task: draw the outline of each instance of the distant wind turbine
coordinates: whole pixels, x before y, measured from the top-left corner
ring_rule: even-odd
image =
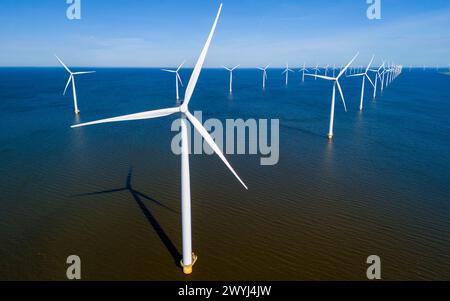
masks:
[[[375,79],[374,86],[373,99],[377,98],[376,97],[378,82],[378,80],[379,78],[381,82],[381,71],[384,67],[385,63],[383,62],[381,66],[377,69],[372,69],[368,70],[371,71],[375,73]]]
[[[73,128],[97,124],[125,121],[148,119],[162,117],[174,114],[180,114],[181,120],[181,187],[182,233],[183,257],[181,265],[185,274],[192,274],[192,268],[198,257],[192,251],[191,216],[191,203],[189,163],[188,120],[207,143],[220,158],[243,186],[247,189],[247,187],[226,159],[221,150],[212,137],[197,118],[189,112],[188,106],[196,85],[206,57],[222,8],[221,3],[209,35],[192,73],[185,92],[185,97],[181,105],[176,107],[143,112],[95,121],[71,126]]]
[[[284,74],[285,74],[285,84],[287,87],[288,83],[288,79],[289,75],[288,77],[289,72],[294,72],[293,70],[289,69],[289,66],[287,62],[286,67],[286,69],[281,73]]]
[[[263,71],[262,76],[262,88],[265,89],[267,77],[267,70],[270,65],[269,63],[265,68],[259,67],[258,69],[262,71]]]
[[[317,76],[320,69],[319,68],[319,64],[315,64],[317,65],[312,69],[316,72],[313,74]],[[317,77],[315,77],[315,80],[317,80]]]
[[[176,89],[176,100],[179,100],[179,92],[178,81],[183,87],[183,84],[181,78],[179,74],[179,70],[181,69],[185,62],[183,61],[176,70],[164,69],[160,69],[163,71],[171,73],[175,73]]]
[[[64,90],[63,94],[64,96],[70,83],[72,82],[73,93],[74,105],[74,110],[76,115],[78,115],[80,111],[79,112],[77,101],[77,96],[75,82],[75,75],[79,75],[86,74],[95,73],[95,71],[94,71],[72,72],[62,61],[59,57],[55,55],[57,59],[61,64],[69,73],[69,78]]]
[[[229,82],[229,91],[231,95],[232,91],[233,75],[233,71],[241,65],[238,65],[232,68],[231,69],[225,66],[223,66],[223,68],[229,71],[229,77],[230,75]]]
[[[303,67],[298,71],[301,72],[302,72],[302,82],[304,82],[305,75],[305,71],[309,71],[306,67],[305,63],[304,62]]]
[[[388,71],[389,70],[385,67],[383,67],[383,70],[381,74],[381,88],[380,90],[381,94],[383,93],[385,85],[385,81],[386,75]]]
[[[371,79],[368,75],[368,72],[372,63],[374,59],[374,56],[373,56],[367,67],[364,72],[365,73],[361,73],[348,76],[349,77],[362,77],[362,86],[361,93],[360,106],[359,108],[361,112],[363,108],[364,91],[365,87],[365,79],[367,78],[373,87],[375,87],[374,84]]]
[[[327,65],[323,68],[326,69],[324,71],[324,75],[327,76],[328,70],[329,65]]]
[[[343,75],[359,54],[358,52],[352,59],[340,72],[337,76],[338,77],[331,77],[319,75],[307,74],[308,76],[312,76],[317,78],[321,78],[327,80],[333,81],[333,88],[331,104],[330,123],[329,128],[328,139],[332,140],[333,134],[334,119],[335,103],[336,87],[337,85],[344,107],[345,111],[347,111],[343,92],[339,82],[339,78]]]

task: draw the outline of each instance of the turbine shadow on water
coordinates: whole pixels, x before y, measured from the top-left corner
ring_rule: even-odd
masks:
[[[180,267],[181,254],[165,232],[158,221],[144,203],[143,198],[154,203],[159,206],[164,208],[174,213],[179,213],[174,210],[151,197],[148,196],[134,189],[132,185],[132,169],[131,167],[127,176],[126,183],[125,187],[95,192],[75,195],[76,197],[98,195],[126,191],[130,192],[131,195],[154,230],[158,236],[161,241],[174,259],[176,266]]]

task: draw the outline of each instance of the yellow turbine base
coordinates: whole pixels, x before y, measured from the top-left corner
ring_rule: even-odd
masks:
[[[332,140],[333,136],[332,134],[328,134],[328,139],[331,140]]]
[[[180,263],[183,269],[183,273],[187,275],[191,274],[193,270],[193,266],[196,262],[198,258],[193,252],[192,254],[192,264],[188,265],[183,264],[183,262],[181,259]]]

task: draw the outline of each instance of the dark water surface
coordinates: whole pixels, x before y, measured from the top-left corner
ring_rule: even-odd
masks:
[[[245,192],[217,156],[191,155],[193,247],[199,259],[189,279],[305,280],[338,279],[365,279],[367,255],[376,254],[382,258],[382,278],[387,279],[450,279],[450,77],[433,71],[407,70],[375,101],[370,100],[371,89],[367,87],[365,111],[358,112],[360,80],[342,80],[349,110],[347,114],[337,101],[335,121],[335,138],[331,144],[327,142],[331,86],[329,82],[309,79],[301,86],[297,73],[286,89],[279,70],[270,70],[266,92],[261,91],[261,74],[256,70],[237,70],[234,75],[234,95],[228,96],[228,73],[222,70],[208,69],[203,71],[191,102],[191,111],[203,110],[203,118],[280,118],[280,162],[274,166],[260,166],[258,155],[228,155],[228,159],[250,188]],[[0,76],[0,279],[65,279],[67,255],[76,254],[82,258],[82,279],[178,280],[186,279],[177,265],[181,251],[180,190],[180,158],[170,151],[172,117],[75,129],[69,127],[76,123],[175,105],[173,77],[156,69],[97,69],[97,74],[77,77],[77,89],[81,113],[78,121],[74,118],[71,95],[61,96],[67,78],[63,68],[2,68]],[[191,70],[183,70],[181,74],[186,84]]]

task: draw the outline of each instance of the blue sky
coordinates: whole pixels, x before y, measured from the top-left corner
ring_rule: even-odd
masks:
[[[297,66],[305,62],[309,65],[322,64],[344,64],[357,50],[362,54],[357,64],[365,64],[374,53],[378,63],[381,58],[407,65],[449,66],[450,62],[450,0],[382,0],[382,20],[369,20],[366,16],[367,5],[365,0],[224,0],[223,12],[206,63],[208,67],[237,64],[248,67],[272,63],[273,67],[287,64]],[[56,66],[57,62],[52,55],[56,53],[72,66],[122,66],[145,67],[175,66],[185,59],[188,66],[194,65],[210,29],[220,1],[204,0],[181,1],[115,0],[81,0],[82,20],[70,20],[66,18],[67,0],[0,0],[0,66]]]

